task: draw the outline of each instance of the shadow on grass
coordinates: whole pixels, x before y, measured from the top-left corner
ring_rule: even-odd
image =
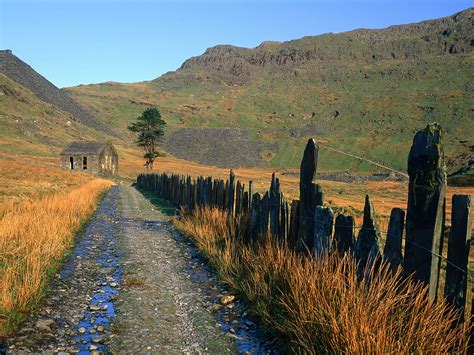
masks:
[[[152,192],[141,189],[135,186],[135,189],[139,192],[156,207],[158,211],[166,216],[171,217],[175,217],[178,213],[178,209],[171,204],[171,203],[164,199],[159,197]]]

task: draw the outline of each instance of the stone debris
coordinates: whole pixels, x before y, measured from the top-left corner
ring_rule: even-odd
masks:
[[[41,331],[45,331],[50,332],[51,330],[51,326],[55,323],[54,320],[50,319],[45,319],[47,320],[38,320],[36,323],[36,328]]]
[[[234,301],[235,300],[235,296],[233,295],[225,295],[220,298],[220,304],[222,305],[226,305]]]

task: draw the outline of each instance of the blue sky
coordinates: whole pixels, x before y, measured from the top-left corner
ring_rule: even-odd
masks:
[[[247,47],[254,47],[266,40],[282,41],[329,32],[340,32],[358,28],[382,28],[391,25],[417,22],[423,20],[447,16],[473,5],[473,1],[455,0],[398,0],[328,0],[324,1],[256,0],[179,0],[175,1],[145,0],[0,0],[0,49],[13,49],[15,54],[59,87],[108,81],[131,82],[153,79],[168,71],[177,69],[187,58],[203,53],[207,48],[219,44],[230,44]]]

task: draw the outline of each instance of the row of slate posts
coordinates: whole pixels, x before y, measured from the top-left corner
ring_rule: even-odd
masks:
[[[354,218],[349,215],[340,214],[335,217],[331,208],[323,206],[324,195],[320,186],[315,181],[319,148],[314,138],[308,141],[302,158],[300,170],[300,199],[288,202],[281,191],[279,179],[273,173],[269,190],[263,194],[253,192],[253,183],[249,182],[248,191],[240,181],[236,182],[234,173],[231,169],[229,180],[198,177],[194,182],[190,176],[159,174],[140,175],[137,179],[137,186],[151,191],[175,205],[192,211],[197,206],[215,207],[227,211],[231,216],[248,215],[248,236],[256,241],[270,237],[285,242],[290,247],[303,254],[323,255],[332,251],[340,255],[350,253],[358,259],[360,272],[383,256],[393,270],[402,267],[405,274],[429,286],[429,294],[432,299],[437,298],[445,222],[446,175],[441,130],[438,124],[431,124],[415,135],[408,159],[408,206],[406,216],[404,210],[395,207],[391,212],[383,253],[380,247],[381,233],[376,223],[374,208],[368,194],[365,200],[363,222],[356,239]],[[453,195],[451,225],[448,243],[447,262],[444,295],[445,299],[457,309],[462,319],[466,302],[469,251],[471,230],[471,197],[467,195]],[[405,236],[403,253],[403,239],[405,230]]]

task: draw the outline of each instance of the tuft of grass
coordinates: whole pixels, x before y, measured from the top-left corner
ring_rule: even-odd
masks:
[[[385,263],[377,269],[367,270],[365,278],[359,283],[357,276],[357,264],[352,257],[339,258],[330,254],[324,258],[301,257],[284,245],[266,238],[261,244],[250,244],[245,242],[245,219],[239,220],[230,219],[223,211],[205,208],[195,210],[192,214],[184,212],[181,218],[174,220],[175,226],[189,237],[206,256],[225,281],[242,293],[262,321],[276,332],[281,339],[285,339],[289,350],[297,352],[324,353],[465,353],[470,329],[467,325],[456,324],[456,314],[444,302],[434,303],[429,299],[426,288],[409,280],[401,280],[400,270],[393,275]]]
[[[88,182],[81,186],[65,192],[60,192],[31,201],[24,201],[14,205],[4,213],[0,220],[0,336],[7,336],[9,332],[13,331],[24,314],[32,309],[41,297],[47,283],[48,277],[56,271],[64,254],[70,249],[73,243],[75,234],[92,214],[96,208],[98,199],[111,185],[110,181],[96,179]]]

